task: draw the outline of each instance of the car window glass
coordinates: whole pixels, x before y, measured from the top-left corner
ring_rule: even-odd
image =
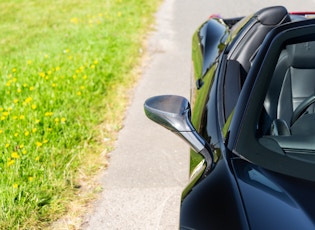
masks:
[[[259,141],[266,147],[276,152],[283,153],[289,156],[296,157],[307,158],[307,160],[315,160],[315,155],[313,156],[315,149],[314,139],[315,137],[315,41],[305,41],[284,45],[281,51],[265,98],[263,107],[258,125],[258,135],[264,137]],[[304,156],[307,154],[312,154],[312,156]]]
[[[234,60],[228,60],[227,63],[226,67],[226,71],[224,81],[224,96],[223,94],[224,102],[224,119],[227,120],[235,106],[237,102],[241,89],[244,79],[243,81],[244,78],[242,74],[242,69],[240,63]]]

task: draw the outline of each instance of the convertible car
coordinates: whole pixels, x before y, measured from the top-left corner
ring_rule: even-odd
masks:
[[[264,230],[315,229],[315,71],[315,21],[313,13],[303,12],[288,12],[286,8],[281,6],[267,7],[247,17],[225,19],[213,16],[198,28],[192,39],[193,79],[190,102],[181,96],[171,95],[161,95],[147,99],[143,105],[147,117],[175,133],[190,144],[190,182],[183,191],[180,215],[180,229],[260,229]]]

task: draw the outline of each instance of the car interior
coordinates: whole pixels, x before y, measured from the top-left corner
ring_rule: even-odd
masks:
[[[315,110],[314,102],[315,88],[315,42],[313,41],[296,44],[288,45],[281,53],[276,67],[273,76],[270,86],[265,99],[264,106],[269,116],[273,120],[271,130],[271,135],[284,135],[297,134],[302,134],[303,127],[294,125],[297,119],[304,113],[312,114]]]
[[[291,157],[302,158],[305,160],[314,162],[315,148],[315,55],[315,40],[286,45],[281,52],[271,80],[270,85],[265,98],[263,111],[261,117],[261,123],[265,123],[259,127],[264,127],[264,131],[260,130],[263,136],[260,140],[267,148],[279,153],[284,153]]]

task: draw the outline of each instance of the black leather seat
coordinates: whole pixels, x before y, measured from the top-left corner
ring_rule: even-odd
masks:
[[[264,105],[269,116],[274,120],[271,126],[271,134],[276,135],[290,135],[290,128],[299,116],[305,112],[311,113],[315,113],[315,107],[313,103],[315,99],[315,43],[314,41],[311,42],[306,42],[287,46],[280,55],[279,60],[275,69],[272,81],[266,97]]]

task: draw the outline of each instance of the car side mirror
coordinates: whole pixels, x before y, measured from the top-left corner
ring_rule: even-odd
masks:
[[[204,173],[204,175],[208,173],[212,169],[213,163],[213,155],[209,145],[197,132],[193,126],[191,120],[191,112],[190,105],[187,99],[183,97],[174,95],[163,95],[149,98],[145,101],[144,106],[145,113],[148,118],[169,130],[173,132],[189,143],[192,148],[203,156],[206,163],[206,167]]]

